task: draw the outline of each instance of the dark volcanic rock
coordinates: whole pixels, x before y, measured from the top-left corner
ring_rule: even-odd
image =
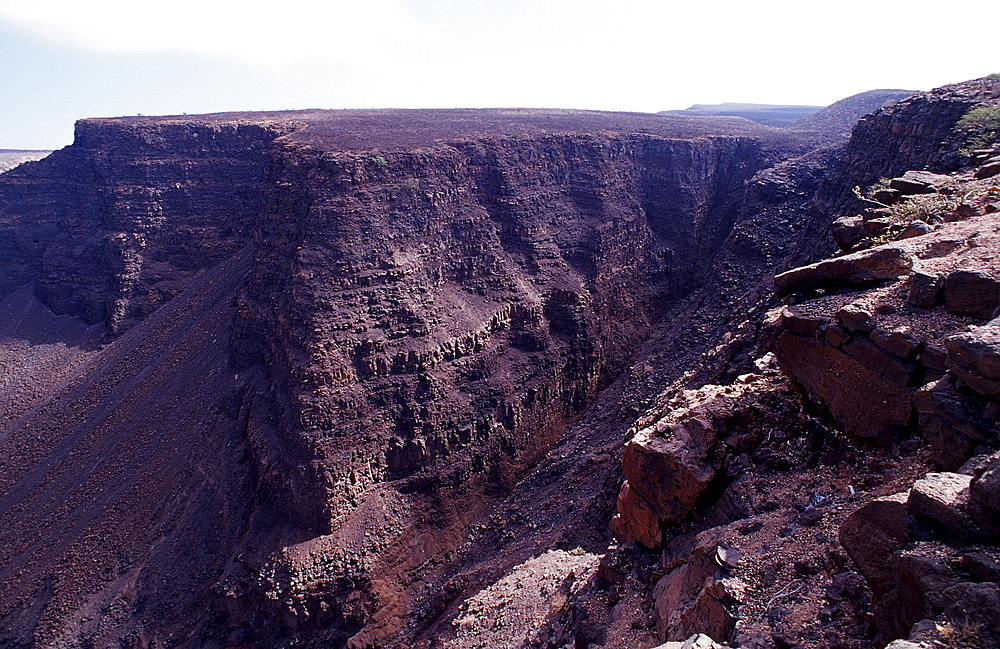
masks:
[[[737,224],[747,227],[746,188],[757,170],[810,147],[809,137],[711,120],[562,111],[309,111],[297,113],[82,121],[73,146],[0,177],[0,293],[29,285],[48,308],[108,327],[99,378],[19,419],[4,439],[3,570],[17,572],[19,586],[0,595],[0,621],[17,642],[49,646],[67,633],[83,644],[130,637],[181,638],[196,644],[315,642],[388,644],[417,613],[446,605],[457,592],[446,589],[473,525],[539,462],[651,334],[662,316],[702,284]],[[46,526],[33,525],[19,511],[62,499],[68,504]],[[419,578],[441,587],[418,601],[402,591]],[[739,296],[765,273],[747,268],[747,278],[726,287]],[[621,440],[621,420],[599,429],[609,439]],[[170,451],[154,460],[160,434]]]
[[[987,80],[913,97],[860,123],[845,150],[834,136],[760,127],[744,120],[535,110],[325,111],[83,121],[74,146],[0,176],[0,536],[0,643],[20,647],[310,647],[643,646],[704,632],[743,645],[870,647],[869,620],[888,638],[904,635],[913,619],[989,609],[995,601],[993,549],[956,545],[990,540],[997,511],[992,459],[969,463],[961,475],[929,474],[901,500],[872,500],[910,487],[931,459],[949,470],[999,445],[984,301],[999,234],[987,181],[967,200],[971,212],[904,241],[831,259],[830,218],[865,179],[927,168],[943,172],[959,158],[951,129],[959,113],[997,90]],[[862,235],[891,238],[908,223],[882,207],[859,216]],[[613,530],[625,544],[609,550],[608,522],[617,503]],[[950,179],[974,183],[971,169]],[[857,158],[863,141],[878,149]]]

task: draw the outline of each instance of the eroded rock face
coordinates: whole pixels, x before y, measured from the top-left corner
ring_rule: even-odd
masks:
[[[404,632],[411,612],[449,605],[448,570],[433,568],[434,591],[403,591],[396,577],[405,571],[412,582],[463,547],[471,526],[542,457],[652,331],[663,313],[699,285],[744,208],[744,186],[757,170],[805,147],[798,135],[759,139],[756,132],[707,137],[653,120],[647,133],[611,135],[601,114],[508,116],[467,110],[457,128],[450,113],[403,130],[388,116],[357,113],[81,121],[75,145],[5,176],[0,183],[0,246],[6,254],[3,291],[34,282],[36,295],[49,307],[108,327],[106,357],[131,381],[125,340],[145,346],[146,322],[175,303],[174,296],[206,280],[220,289],[182,302],[210,309],[220,330],[205,378],[222,386],[189,394],[199,381],[183,382],[162,397],[177,408],[194,398],[193,414],[227,412],[225,447],[239,449],[230,462],[178,456],[172,479],[161,479],[163,506],[136,527],[134,536],[112,539],[92,580],[74,579],[84,552],[46,545],[18,590],[0,603],[0,615],[16,641],[78,637],[81,643],[128,636],[141,646],[173,635],[228,645],[295,641],[384,645]],[[169,516],[191,493],[203,500],[242,503],[221,526],[198,522],[220,532],[177,561],[187,530]],[[123,427],[129,417],[156,422],[140,401],[126,401],[135,411],[108,428],[96,423],[104,413],[83,408],[83,440],[100,445],[108,434],[144,444],[147,426]],[[8,476],[25,501],[51,495],[36,487],[47,462],[44,448]],[[152,603],[172,596],[152,575],[173,579],[179,571],[191,576],[174,605],[176,623],[162,623]],[[177,315],[169,348],[195,349],[209,332]],[[171,377],[179,360],[143,346],[152,357],[133,370]],[[206,431],[201,419],[175,429],[189,450]],[[102,508],[94,525],[103,529],[128,514],[125,505]],[[168,537],[170,552],[147,556],[142,543],[155,535]],[[123,471],[121,490],[142,490]],[[196,488],[181,480],[204,475],[208,486]],[[91,594],[83,614],[73,602]],[[128,571],[151,575],[132,583]]]
[[[930,233],[783,273],[775,278],[777,289],[800,296],[790,305],[772,311],[768,324],[781,365],[829,409],[834,418],[851,434],[887,441],[917,430],[932,444],[937,462],[954,471],[979,447],[997,444],[994,408],[994,323],[982,321],[992,315],[994,307],[991,250],[1000,243],[995,236],[996,215],[986,214],[942,225]],[[966,240],[972,240],[972,251],[963,249]],[[879,274],[887,262],[893,271]]]

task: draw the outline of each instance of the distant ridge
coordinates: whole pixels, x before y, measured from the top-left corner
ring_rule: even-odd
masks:
[[[895,89],[877,89],[850,96],[802,118],[789,125],[790,129],[817,131],[830,135],[849,137],[854,127],[862,117],[881,108],[892,105],[918,91]]]
[[[779,127],[786,127],[803,118],[822,110],[823,106],[799,105],[780,105],[728,102],[720,104],[696,104],[684,110],[677,110],[663,111],[657,114],[665,115],[670,114],[712,116],[727,116],[742,117],[766,126]]]
[[[39,160],[50,154],[52,151],[44,150],[20,150],[0,149],[0,173],[6,172],[23,163],[29,161]]]

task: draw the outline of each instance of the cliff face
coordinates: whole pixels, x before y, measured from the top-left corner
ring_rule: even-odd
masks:
[[[330,520],[351,509],[350,503],[372,483],[414,474],[446,457],[450,477],[461,482],[485,469],[497,484],[510,484],[522,469],[544,454],[569,420],[581,412],[620,367],[670,302],[689,291],[726,235],[739,204],[739,188],[764,161],[756,141],[725,138],[697,141],[552,135],[539,141],[478,142],[426,152],[315,155],[290,147],[254,242],[255,266],[245,294],[247,323],[289,401],[289,417],[317,458],[328,469],[325,502]]]
[[[622,369],[665,314],[700,284],[746,206],[743,187],[758,169],[809,147],[802,138],[764,129],[727,133],[716,125],[663,118],[569,113],[506,116],[483,111],[441,115],[439,136],[391,147],[392,133],[406,133],[390,116],[305,114],[80,122],[75,145],[0,177],[0,241],[5,257],[2,288],[16,312],[26,283],[49,309],[107,327],[106,344],[38,410],[37,401],[10,404],[15,422],[4,436],[13,464],[5,478],[4,571],[19,574],[23,587],[6,593],[0,607],[8,645],[76,645],[128,637],[133,646],[154,646],[171,634],[195,642],[343,641],[363,627],[374,644],[388,643],[416,606],[411,594],[385,589],[405,571],[426,570],[427,562],[445,565],[489,507],[536,465]],[[336,145],[356,124],[379,128],[381,148]],[[41,501],[65,503],[51,526],[25,531]],[[169,601],[175,622],[166,622],[154,603]],[[159,442],[173,449],[158,460],[139,448],[152,451]],[[56,432],[47,443],[31,442],[40,427]],[[76,448],[94,448],[91,462],[77,463]],[[112,396],[101,397],[114,380],[125,382]],[[151,476],[147,463],[162,465],[167,473]],[[416,555],[410,535],[425,539]],[[421,112],[414,124],[435,123]],[[183,573],[185,588],[169,589]]]
[[[111,126],[96,120],[78,123],[75,143],[40,163],[25,165],[5,175],[0,188],[0,219],[5,262],[2,283],[4,293],[29,281],[36,281],[36,294],[57,313],[74,315],[91,324],[103,322],[114,332],[123,331],[176,295],[189,277],[233,255],[246,243],[248,227],[259,212],[270,141],[291,127],[241,124],[172,125],[151,123]]]
[[[791,347],[854,343],[885,366],[871,346],[889,345],[906,371],[906,425],[919,372],[905,337],[850,330],[837,344],[819,341],[815,331],[840,331],[834,320],[782,312],[765,327],[774,274],[833,253],[828,223],[854,201],[850,188],[909,168],[952,164],[954,120],[992,90],[972,84],[920,95],[862,121],[845,147],[811,135],[726,120],[564,111],[335,111],[81,121],[75,145],[0,176],[0,355],[10,369],[0,375],[0,577],[18,584],[0,594],[0,644],[13,647],[488,646],[492,644],[649,646],[715,620],[718,639],[761,627],[768,611],[738,627],[723,536],[775,537],[798,484],[838,484],[838,465],[864,454],[834,425],[849,403],[827,420],[771,361],[756,358],[770,339],[792,375],[820,367]],[[608,549],[616,493],[618,538],[671,547],[661,558],[633,546]],[[756,548],[786,572],[796,564],[770,541]],[[619,492],[623,439],[635,433],[623,452],[628,483]],[[830,529],[816,527],[808,543],[828,543]],[[855,381],[852,400],[880,394]],[[517,602],[494,626],[489,610]]]

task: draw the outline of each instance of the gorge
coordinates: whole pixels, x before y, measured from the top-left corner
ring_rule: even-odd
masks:
[[[998,446],[988,431],[950,457],[916,412],[906,400],[898,426],[867,433],[845,414],[877,391],[863,391],[846,407],[807,374],[816,364],[802,353],[841,315],[837,279],[820,286],[788,279],[789,309],[773,291],[773,276],[835,254],[830,223],[863,207],[851,190],[913,169],[955,174],[979,164],[962,158],[955,122],[973,106],[1000,103],[1000,82],[988,78],[916,95],[862,119],[848,142],[837,132],[770,127],[730,118],[539,110],[310,111],[80,120],[73,145],[0,175],[0,325],[3,366],[0,381],[0,647],[390,647],[564,646],[649,647],[700,632],[749,648],[757,637],[777,643],[744,613],[715,624],[678,622],[662,612],[666,577],[724,548],[691,535],[772,513],[743,492],[751,475],[778,482],[812,460],[842,472],[915,438],[912,465],[893,467],[893,480],[916,480],[917,448],[933,448],[936,466],[950,471]],[[794,644],[860,647],[910,634],[899,624],[801,637]],[[681,426],[678,467],[637,460],[642,430],[651,438]],[[906,352],[908,400],[936,365]],[[980,389],[976,425],[995,428],[995,393]],[[794,310],[813,298],[838,302],[823,320]],[[985,324],[992,313],[959,313],[947,332]],[[892,483],[852,484],[861,505]],[[974,216],[986,218],[989,178],[983,178]],[[811,441],[795,458],[775,453],[800,437]],[[853,288],[910,275],[908,270],[846,284]],[[687,470],[695,477],[665,494],[663,485]],[[863,560],[848,542],[842,574]],[[892,588],[858,583],[880,597]]]

